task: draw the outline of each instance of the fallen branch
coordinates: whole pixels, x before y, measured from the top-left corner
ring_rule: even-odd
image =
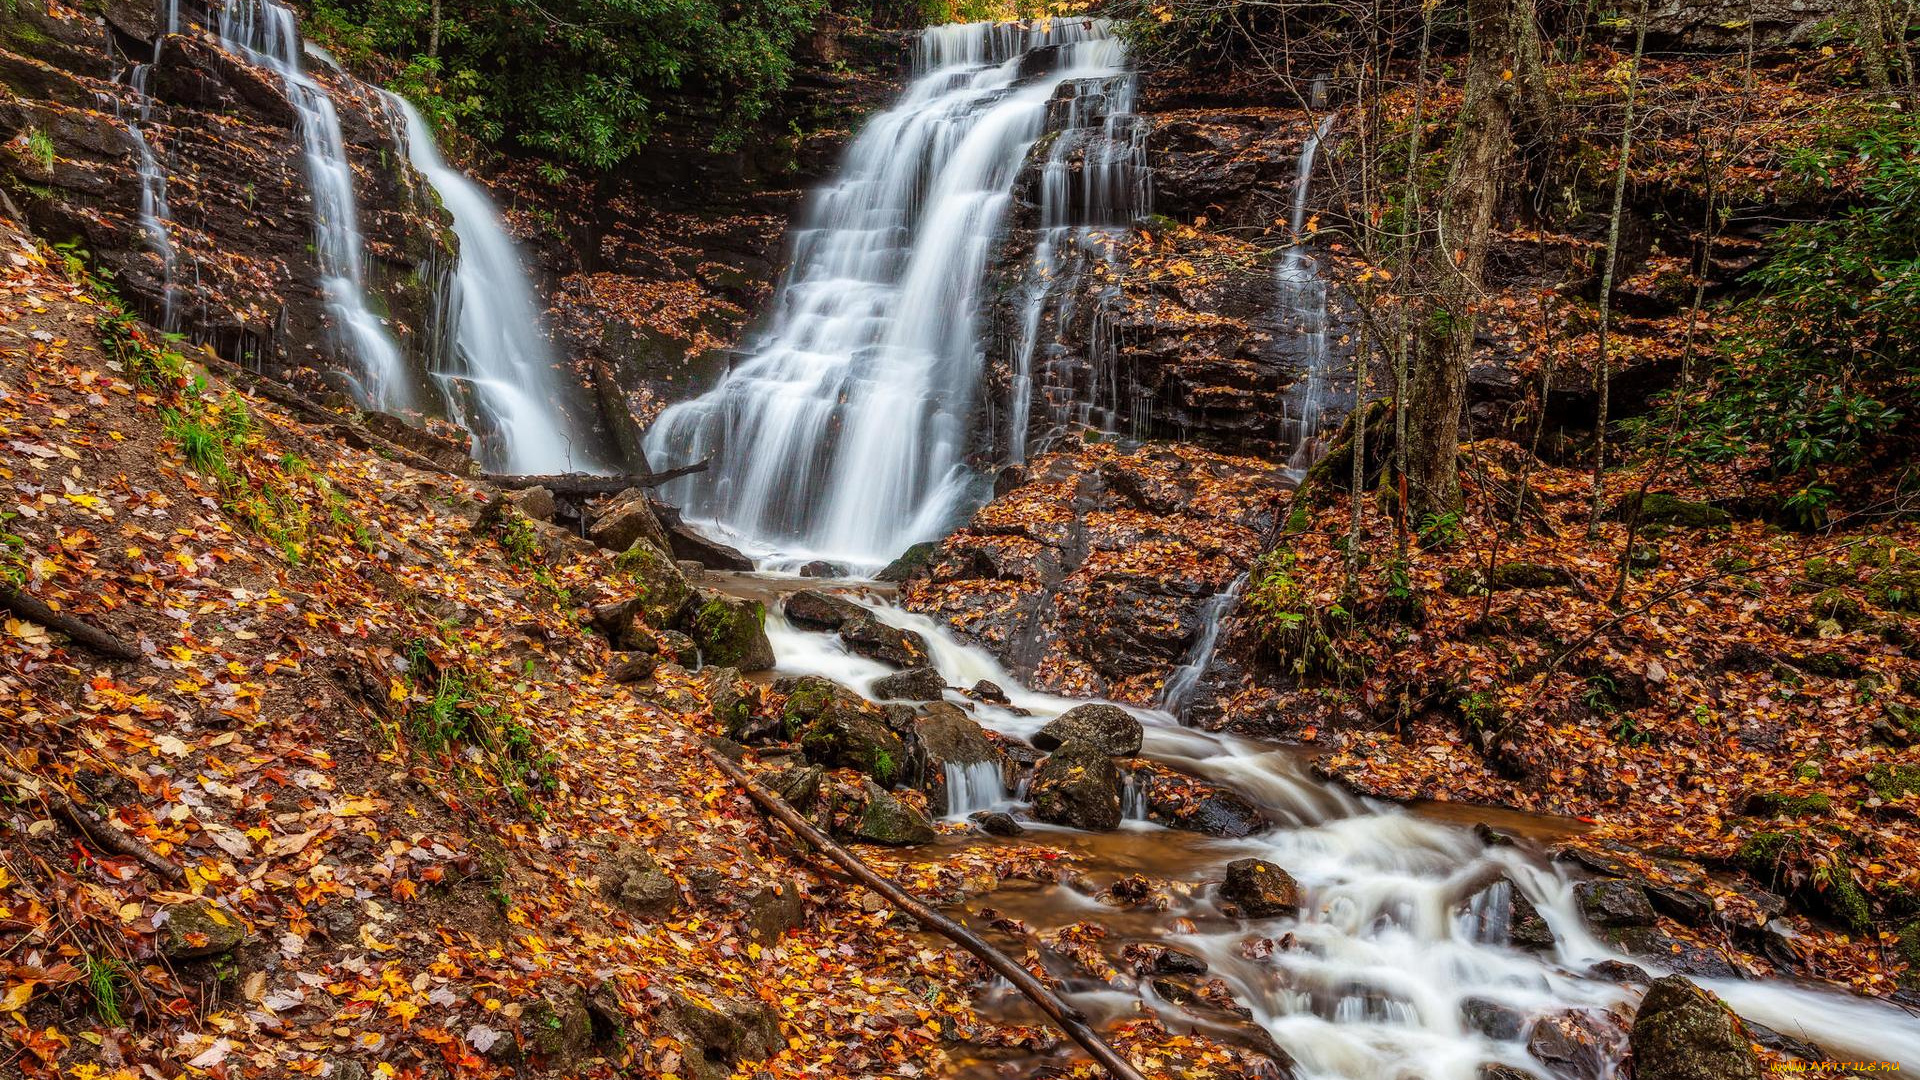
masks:
[[[133,662],[143,659],[140,652],[117,637],[71,616],[62,615],[33,597],[0,585],[0,606],[22,618],[58,632],[98,654],[113,659]]]
[[[848,873],[914,919],[925,929],[941,934],[967,950],[1008,981],[1060,1027],[1116,1080],[1144,1080],[1143,1075],[1087,1024],[1085,1015],[1054,993],[1026,969],[968,929],[927,906],[866,865],[863,860],[827,836],[781,798],[760,786],[742,766],[709,749],[706,756],[746,791],[750,799]]]
[[[170,883],[184,881],[184,873],[178,866],[157,853],[144,843],[108,822],[98,819],[75,803],[50,782],[0,762],[0,778],[22,789],[26,793],[43,801],[49,809],[64,819],[97,848],[134,859]]]
[[[635,475],[554,474],[536,475],[484,474],[482,480],[503,489],[520,490],[543,486],[556,496],[591,497],[617,494],[630,489],[656,487],[678,478],[706,471],[711,461],[710,457],[695,464],[660,472]]]

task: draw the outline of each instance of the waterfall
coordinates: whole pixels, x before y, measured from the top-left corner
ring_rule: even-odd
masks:
[[[1008,458],[1017,462],[1028,458],[1032,407],[1037,382],[1050,420],[1057,425],[1076,423],[1144,435],[1151,411],[1119,373],[1112,336],[1102,316],[1119,296],[1120,245],[1134,222],[1151,211],[1151,186],[1145,151],[1145,127],[1132,111],[1137,81],[1130,72],[1106,79],[1075,82],[1040,177],[1040,232],[1022,285],[1018,340],[1012,352],[1012,384],[1007,440]],[[1104,267],[1106,284],[1092,295],[1087,340],[1092,379],[1084,393],[1076,390],[1063,342],[1049,342],[1050,357],[1040,364],[1041,340],[1049,311],[1056,332],[1073,325],[1091,267]],[[1080,167],[1080,184],[1072,182],[1076,160]]]
[[[359,229],[353,179],[334,102],[326,89],[301,68],[302,43],[292,11],[275,0],[227,0],[220,13],[218,30],[221,47],[279,74],[296,115],[296,129],[302,142],[313,208],[316,259],[327,304],[344,348],[358,368],[350,384],[361,405],[385,411],[402,411],[414,405],[402,356],[379,315],[370,308],[363,283],[363,240]]]
[[[1008,800],[1000,762],[988,760],[969,764],[944,763],[944,780],[947,804],[947,818],[962,821],[970,814],[978,811],[995,809]]]
[[[1313,166],[1318,147],[1331,128],[1337,114],[1329,113],[1302,144],[1293,195],[1291,222],[1292,242],[1283,254],[1276,275],[1283,322],[1297,329],[1307,361],[1292,406],[1291,468],[1304,469],[1312,464],[1323,417],[1331,374],[1327,338],[1327,288],[1312,257],[1305,253],[1303,236]]]
[[[114,114],[126,124],[137,155],[136,174],[140,185],[139,219],[148,247],[161,263],[162,301],[161,331],[170,333],[178,328],[177,253],[170,234],[172,221],[167,199],[167,175],[153,151],[145,130],[151,118],[153,100],[148,89],[152,67],[160,60],[166,36],[179,32],[179,0],[165,0],[162,6],[164,28],[155,41],[150,62],[135,64],[125,70],[126,82],[134,97],[134,112],[129,116],[119,95],[111,95]]]
[[[555,374],[555,360],[528,275],[492,201],[481,187],[445,163],[429,126],[416,108],[397,95],[386,94],[387,101],[403,122],[397,138],[415,169],[427,180],[451,215],[459,242],[459,260],[445,317],[454,329],[449,347],[441,349],[434,375],[449,415],[475,436],[475,455],[492,471],[532,475],[596,470],[587,452],[587,441],[571,431],[560,403],[561,385]]]
[[[964,458],[984,360],[977,324],[977,294],[1019,171],[1047,124],[1050,103],[1063,83],[1123,75],[1126,49],[1098,19],[1057,19],[1030,25],[963,24],[929,28],[917,43],[916,77],[897,104],[874,118],[850,146],[838,180],[816,193],[793,239],[792,265],[773,302],[769,327],[715,389],[663,412],[648,433],[645,452],[658,469],[713,459],[710,468],[664,489],[692,518],[741,540],[746,547],[802,561],[823,558],[864,568],[881,565],[911,543],[939,534],[975,498],[979,484]]]
[[[1173,670],[1163,684],[1158,707],[1177,719],[1183,718],[1186,705],[1195,687],[1212,664],[1225,617],[1234,609],[1247,582],[1247,575],[1243,573],[1234,579],[1226,590],[1209,599],[1201,608],[1200,624],[1192,645],[1180,666]]]

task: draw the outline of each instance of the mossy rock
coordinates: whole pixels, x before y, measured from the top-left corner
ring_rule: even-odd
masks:
[[[938,554],[940,546],[937,542],[929,541],[914,544],[874,576],[876,581],[896,583],[905,582],[925,572]]]
[[[166,907],[167,918],[160,931],[159,952],[168,959],[181,960],[204,958],[230,952],[244,941],[247,931],[239,917],[206,900],[195,900]]]
[[[1770,884],[1779,879],[1779,866],[1786,853],[1795,846],[1795,838],[1789,834],[1776,831],[1767,831],[1754,834],[1743,841],[1734,856],[1735,862],[1759,879]]]
[[[1814,893],[1806,897],[1809,904],[1832,921],[1856,935],[1871,932],[1873,920],[1870,901],[1855,880],[1851,872],[1844,864],[1830,863],[1815,872]]]
[[[540,998],[526,1006],[521,1015],[521,1033],[525,1049],[551,1062],[567,1061],[586,1053],[593,1044],[592,1019],[584,1001],[577,996],[556,1001]]]
[[[1751,816],[1800,818],[1828,814],[1832,808],[1832,800],[1828,794],[1791,795],[1779,792],[1754,792],[1747,799],[1742,810],[1745,814]]]
[[[1892,802],[1915,792],[1920,792],[1920,766],[1890,763],[1882,763],[1872,767],[1862,778],[1865,785],[1884,801]]]
[[[672,558],[647,538],[636,540],[614,560],[615,568],[630,578],[638,588],[637,607],[650,626],[661,629],[671,625],[693,595],[693,589]]]
[[[1501,590],[1521,590],[1566,587],[1576,584],[1575,574],[1563,568],[1525,562],[1510,562],[1499,565],[1493,570],[1492,587]]]
[[[1654,982],[1641,1003],[1629,1036],[1636,1080],[1761,1080],[1761,1066],[1735,1016],[1717,999],[1680,975],[1670,975]]]
[[[1876,573],[1870,578],[1865,588],[1868,602],[1884,610],[1908,614],[1920,614],[1920,570],[1891,568]]]
[[[1910,988],[1920,988],[1920,919],[1914,919],[1904,924],[1899,928],[1895,952],[1908,967],[1900,977],[1901,985]]]
[[[683,626],[699,648],[705,662],[736,668],[743,672],[770,670],[774,664],[772,647],[764,628],[765,614],[764,606],[760,601],[735,598],[716,593],[702,593],[691,605],[683,618]]]
[[[1842,630],[1850,631],[1865,625],[1870,620],[1865,606],[1848,594],[1838,589],[1828,589],[1813,597],[1810,606],[1817,625],[1830,622]]]
[[[866,805],[850,834],[852,839],[894,846],[918,845],[931,842],[936,834],[928,817],[912,805],[885,790],[870,780],[863,782]]]
[[[1632,515],[1635,504],[1639,506],[1638,521],[1642,524],[1669,525],[1684,528],[1709,528],[1729,525],[1733,517],[1727,511],[1703,502],[1685,500],[1671,494],[1648,492],[1644,496],[1630,495],[1623,499],[1608,513],[1614,520],[1625,520]]]

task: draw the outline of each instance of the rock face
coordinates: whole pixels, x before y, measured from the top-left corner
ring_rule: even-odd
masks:
[[[1220,890],[1222,898],[1236,905],[1246,918],[1268,918],[1291,915],[1298,911],[1299,889],[1295,879],[1283,869],[1267,861],[1249,858],[1230,862],[1226,868],[1226,878]]]
[[[1140,722],[1125,710],[1107,704],[1087,704],[1070,709],[1045,725],[1030,740],[1037,749],[1052,751],[1069,741],[1078,740],[1095,747],[1112,756],[1129,756],[1139,753],[1144,733]]]
[[[930,653],[925,640],[919,633],[888,625],[868,612],[858,617],[845,620],[838,628],[840,636],[851,652],[903,668],[917,667],[927,662]]]
[[[1285,479],[1271,463],[1223,457],[1182,445],[1150,445],[1131,450],[1101,443],[1038,458],[1003,493],[945,541],[925,572],[902,587],[904,606],[932,615],[983,646],[1036,688],[1142,704],[1153,703],[1165,679],[1185,658],[1201,630],[1203,608],[1253,562],[1262,548],[1262,532],[1271,527]],[[1200,719],[1209,695],[1196,693],[1193,717]],[[1228,667],[1217,664],[1213,674],[1225,677]]]
[[[1645,893],[1639,885],[1623,880],[1612,879],[1577,883],[1575,887],[1575,895],[1583,913],[1590,923],[1603,927],[1638,927],[1651,925],[1657,917]]]
[[[1043,821],[1093,831],[1107,831],[1118,827],[1122,819],[1121,778],[1112,758],[1099,748],[1080,742],[1069,742],[1053,752],[1036,769],[1029,790],[1034,816]]]
[[[1745,1035],[1740,1030],[1734,1017],[1718,1000],[1681,976],[1673,975],[1655,981],[1646,994],[1635,1017],[1630,1036],[1636,1080],[1758,1080],[1762,1071]]]

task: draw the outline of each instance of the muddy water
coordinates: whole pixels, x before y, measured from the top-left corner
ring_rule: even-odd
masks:
[[[1028,840],[1058,846],[1076,854],[1080,873],[1053,885],[1020,884],[971,901],[958,914],[981,929],[997,915],[1011,916],[1039,934],[1084,921],[1104,926],[1109,956],[1129,942],[1162,943],[1201,957],[1251,1017],[1168,1003],[1147,980],[1108,984],[1061,967],[1066,990],[1084,1011],[1103,1020],[1155,1013],[1175,1031],[1199,1030],[1255,1046],[1269,1039],[1293,1059],[1302,1080],[1473,1080],[1482,1064],[1498,1062],[1547,1076],[1525,1048],[1525,1035],[1496,1039],[1467,1024],[1461,1007],[1470,999],[1490,1000],[1529,1018],[1575,1009],[1631,1013],[1638,991],[1588,974],[1595,962],[1619,958],[1659,974],[1658,964],[1616,953],[1595,938],[1577,913],[1570,868],[1546,859],[1543,846],[1581,828],[1574,822],[1441,804],[1409,808],[1360,799],[1310,775],[1309,758],[1293,750],[1181,727],[1165,712],[1131,708],[1146,728],[1143,756],[1233,788],[1260,804],[1276,827],[1261,836],[1220,840],[1130,820],[1117,832],[1096,835],[1029,822]],[[1901,1061],[1920,1068],[1920,1019],[1880,1002],[1782,981],[1702,980],[1743,1016],[1821,1047],[1836,1059]],[[956,640],[930,619],[897,609],[881,594],[855,592],[887,622],[923,633],[949,685],[995,681],[1027,715],[949,695],[986,727],[1023,739],[1077,701],[1023,689],[988,653]],[[848,653],[835,636],[795,630],[777,612],[781,594],[828,583],[759,575],[729,575],[709,583],[769,601],[768,627],[781,674],[820,674],[860,691],[890,668]],[[1245,856],[1267,859],[1292,872],[1303,889],[1298,917],[1246,921],[1223,914],[1215,897],[1225,863]],[[1469,911],[1468,899],[1503,874],[1531,899],[1559,938],[1550,955],[1515,950],[1485,930],[1488,903]],[[1165,907],[1113,907],[1096,897],[1112,881],[1135,873],[1159,881]],[[1026,1078],[1040,1059],[965,1061],[956,1076]],[[983,1005],[1027,1018],[1024,1003],[1002,986],[982,988]],[[960,845],[1006,843],[983,836],[947,838],[925,850],[932,860]],[[1517,840],[1489,846],[1470,827],[1484,821]],[[1600,1075],[1612,1077],[1622,1045]]]

